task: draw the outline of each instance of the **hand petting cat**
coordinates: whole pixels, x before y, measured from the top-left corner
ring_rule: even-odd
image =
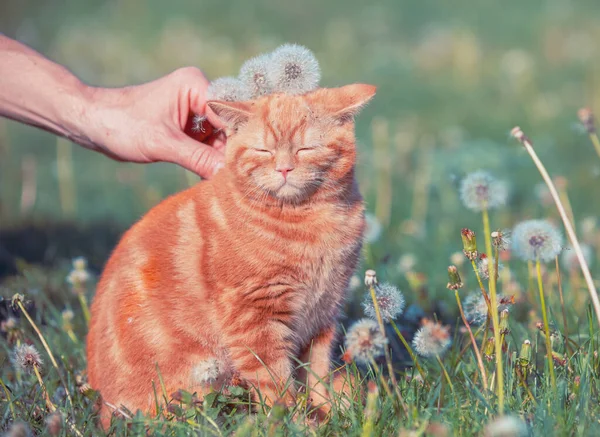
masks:
[[[223,165],[225,138],[223,134],[213,134],[212,126],[220,124],[211,112],[205,113],[206,93],[209,83],[200,70],[192,67],[183,68],[159,79],[142,85],[114,89],[90,87],[84,84],[63,67],[50,61],[28,47],[0,34],[0,115],[61,135],[86,148],[100,152],[116,160],[143,163],[162,161],[173,162],[204,177],[210,177]],[[191,113],[206,115],[210,124],[204,132],[192,132]]]

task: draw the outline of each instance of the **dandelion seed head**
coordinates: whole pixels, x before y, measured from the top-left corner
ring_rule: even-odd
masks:
[[[571,271],[579,269],[580,264],[575,251],[572,246],[568,246],[563,252],[561,256],[561,263],[565,269]],[[580,245],[583,256],[588,266],[592,263],[593,257],[593,250],[588,244],[582,243]]]
[[[523,420],[515,416],[501,416],[490,422],[485,428],[484,433],[484,437],[527,437],[529,433],[527,426]]]
[[[485,254],[481,254],[478,263],[477,261],[477,266],[478,272],[482,280],[489,280],[490,276],[490,260]],[[504,266],[500,263],[498,263],[498,270],[496,273],[496,277],[498,277],[498,273],[502,270]],[[491,261],[493,265],[495,263],[495,259],[493,257]]]
[[[460,188],[460,197],[465,207],[474,211],[481,211],[485,208],[492,209],[505,205],[508,198],[508,187],[506,182],[498,180],[489,173],[485,171],[476,171],[468,175],[462,180]]]
[[[240,69],[239,79],[250,92],[251,94],[251,98],[257,98],[271,93],[273,89],[268,73],[271,61],[271,54],[264,54],[253,58],[245,62]]]
[[[302,46],[294,44],[286,44],[281,46],[272,53],[270,57],[270,65],[268,71],[268,80],[272,84],[274,92],[281,92],[289,94],[303,94],[317,88],[320,80],[320,68],[317,60],[312,52],[308,49]]]
[[[377,284],[375,288],[375,293],[381,316],[384,321],[387,322],[394,319],[400,315],[404,309],[405,305],[405,300],[401,291],[394,285],[387,283]],[[376,317],[376,313],[373,301],[369,292],[365,297],[363,304],[365,314],[370,318],[375,319]]]
[[[214,383],[217,379],[220,373],[219,365],[219,361],[215,358],[211,358],[200,362],[192,369],[192,379],[196,382],[200,384],[207,385]]]
[[[405,273],[409,272],[414,271],[417,263],[417,259],[415,255],[411,253],[409,253],[401,256],[398,262],[398,271],[401,273]]]
[[[369,213],[365,213],[365,225],[366,223],[364,234],[364,238],[367,243],[372,243],[376,241],[380,238],[382,231],[382,226],[380,222],[377,217]]]
[[[38,368],[38,369],[42,366],[43,362],[39,353],[35,346],[26,344],[24,344],[15,347],[13,355],[13,362],[16,368],[26,373],[32,372],[34,367]]]
[[[512,248],[515,254],[520,258],[526,261],[535,261],[539,258],[542,262],[548,262],[554,259],[562,250],[562,235],[556,227],[546,220],[527,220],[516,225],[512,233],[513,237]]]
[[[387,344],[387,340],[379,328],[378,324],[373,320],[365,318],[354,323],[349,329],[345,338],[345,345],[347,353],[352,359],[358,363],[367,364],[383,354]]]
[[[87,259],[84,257],[78,257],[72,260],[73,269],[78,270],[84,270],[87,268],[88,262],[87,264]]]
[[[217,100],[231,102],[243,101],[251,99],[251,92],[239,79],[232,77],[223,77],[213,80],[208,87],[206,96],[207,100]]]
[[[424,357],[433,357],[442,355],[451,346],[451,339],[449,329],[447,326],[443,326],[440,322],[424,319],[423,322],[422,327],[416,332],[412,342],[415,350],[418,354]]]
[[[505,251],[509,249],[512,241],[511,234],[510,230],[499,230],[491,233],[492,241],[493,245],[498,248],[499,251]]]
[[[73,311],[69,309],[64,309],[61,314],[63,321],[64,321],[68,322],[73,320],[74,319],[74,315]]]
[[[9,437],[33,437],[33,434],[30,428],[26,423],[22,422],[16,422],[11,425],[10,429],[2,436]]]
[[[480,291],[476,291],[465,298],[463,305],[465,316],[471,325],[481,325],[486,321],[488,310],[486,301]],[[509,310],[514,303],[514,297],[501,294],[497,294],[498,312],[500,313],[505,310]]]

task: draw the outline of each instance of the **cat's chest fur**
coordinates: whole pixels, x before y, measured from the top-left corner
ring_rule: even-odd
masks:
[[[285,224],[266,226],[262,229],[249,225],[249,237],[272,253],[276,253],[266,269],[273,272],[270,280],[277,285],[273,287],[273,305],[287,305],[286,310],[291,313],[291,328],[299,344],[305,344],[324,327],[330,325],[337,317],[344,299],[349,279],[357,264],[360,254],[364,221],[362,203],[357,203],[351,207],[335,208],[328,211],[316,211],[320,218],[300,231],[303,223],[290,225]],[[290,298],[284,303],[278,301],[278,296],[281,291],[282,284],[290,289]],[[273,239],[273,233],[277,233],[277,238]]]

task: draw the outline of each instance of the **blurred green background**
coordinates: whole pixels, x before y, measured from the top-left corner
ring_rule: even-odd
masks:
[[[200,66],[209,78],[235,74],[246,59],[290,41],[312,48],[322,66],[324,87],[356,82],[377,84],[379,94],[358,119],[359,181],[369,209],[383,225],[383,235],[368,248],[367,263],[386,269],[390,278],[400,277],[398,263],[403,255],[414,255],[417,270],[444,274],[449,255],[460,249],[459,229],[470,225],[478,230],[481,217],[462,208],[455,186],[468,171],[488,169],[511,184],[510,206],[492,216],[492,227],[509,227],[522,218],[557,217],[537,186],[541,181],[527,154],[507,133],[517,124],[534,140],[538,153],[554,176],[563,175],[577,221],[598,215],[600,198],[589,189],[599,184],[600,163],[575,114],[581,106],[600,107],[600,11],[597,0],[463,1],[294,1],[260,0],[210,1],[190,0],[162,1],[2,0],[0,7],[0,31],[27,44],[67,67],[89,84],[114,87],[152,80],[185,65]],[[84,254],[100,267],[118,234],[162,198],[193,183],[197,179],[171,164],[138,165],[117,163],[35,129],[0,119],[0,236],[9,255],[36,258],[25,249],[36,245],[37,259],[51,264],[64,257]],[[83,231],[91,228],[93,245],[84,237],[63,250],[60,243]],[[15,233],[25,229],[28,240],[19,240]],[[47,245],[52,239],[59,241],[51,251]]]

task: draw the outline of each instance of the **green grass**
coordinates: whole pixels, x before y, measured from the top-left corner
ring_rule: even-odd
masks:
[[[407,377],[415,373],[408,358],[394,361],[399,388],[410,411],[407,416],[387,394],[372,369],[360,368],[362,381],[354,387],[365,395],[347,409],[337,398],[328,423],[307,428],[302,403],[293,411],[247,413],[248,395],[235,388],[195,404],[186,396],[163,415],[115,422],[113,435],[144,435],[149,427],[157,435],[424,435],[430,423],[444,423],[451,435],[481,435],[484,426],[499,414],[495,391],[483,388],[467,334],[462,332],[454,294],[445,288],[451,255],[462,250],[460,230],[466,226],[483,235],[480,215],[465,210],[457,196],[457,183],[466,173],[482,168],[511,183],[510,203],[491,214],[491,229],[509,228],[524,218],[549,218],[560,224],[554,205],[541,201],[535,190],[541,179],[522,147],[507,134],[517,124],[530,136],[552,176],[564,176],[578,234],[600,255],[599,228],[583,232],[582,219],[600,217],[597,189],[600,163],[588,138],[575,128],[577,108],[588,105],[600,112],[599,10],[595,1],[561,2],[508,0],[504,2],[383,1],[376,3],[331,1],[283,2],[272,0],[219,2],[163,1],[88,2],[65,0],[46,5],[16,1],[2,6],[0,28],[10,36],[17,36],[95,85],[118,86],[150,80],[184,65],[199,65],[210,78],[234,74],[244,60],[284,42],[299,42],[313,49],[321,63],[326,87],[359,81],[377,84],[379,94],[358,119],[358,180],[369,210],[384,224],[381,237],[367,246],[358,275],[374,267],[380,279],[399,285],[408,300],[453,327],[453,348],[442,358],[455,390],[451,392],[435,360],[421,360],[428,375],[423,382]],[[61,208],[56,160],[56,139],[45,133],[0,119],[0,231],[33,222],[41,226],[68,221],[83,227],[108,220],[125,229],[161,198],[188,186],[183,170],[168,164],[141,166],[117,163],[77,147],[73,147],[74,214]],[[562,271],[570,338],[576,343],[564,366],[556,365],[557,388],[553,389],[548,377],[544,337],[534,324],[542,318],[535,279],[529,280],[526,264],[513,259],[503,264],[513,280],[500,276],[498,292],[518,297],[510,312],[510,331],[503,357],[506,412],[522,417],[535,436],[586,436],[599,434],[598,331],[580,275]],[[43,250],[47,268],[23,265],[19,275],[1,284],[4,298],[19,292],[35,303],[34,317],[56,358],[74,400],[74,425],[86,435],[103,435],[93,424],[93,399],[78,392],[85,369],[85,324],[79,303],[64,281],[69,268],[65,253],[50,247]],[[11,394],[12,404],[0,388],[0,431],[9,426],[15,415],[43,435],[47,413],[42,393],[34,376],[17,376],[9,358],[15,344],[4,337],[0,341],[0,376]],[[71,408],[60,394],[60,379],[27,321],[21,317],[15,331],[19,340],[33,342],[44,356],[43,381],[59,409],[71,417]],[[543,279],[552,327],[564,332],[555,276],[551,263]],[[37,199],[30,209],[20,209],[23,162],[35,162]],[[523,340],[530,339],[534,353],[527,369],[527,392],[516,375]],[[359,304],[368,292],[361,287],[353,290],[346,311],[350,320],[363,316]],[[467,263],[459,267],[465,287],[460,291],[461,299],[479,288],[472,271]],[[107,255],[99,243],[76,247],[99,267]],[[60,313],[66,308],[74,309],[73,334],[64,328]],[[367,380],[380,384],[366,409]],[[402,348],[390,328],[386,332],[397,353]],[[397,266],[410,257],[415,263],[408,271]],[[495,362],[485,362],[489,380],[495,371]],[[598,262],[592,264],[592,276],[599,277]],[[164,402],[157,382],[157,402]],[[429,435],[443,435],[429,427]]]

